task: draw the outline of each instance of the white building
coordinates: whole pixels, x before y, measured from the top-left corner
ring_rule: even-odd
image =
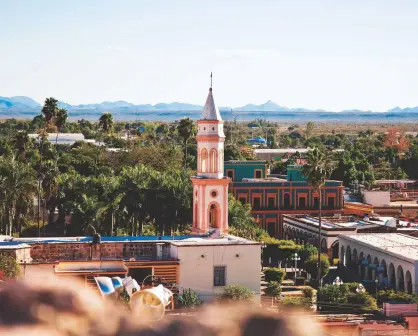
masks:
[[[365,218],[359,219],[354,216],[348,216],[334,215],[333,217],[323,215],[321,227],[321,249],[323,253],[327,253],[330,258],[338,258],[339,250],[339,236],[348,234],[352,235],[361,233],[396,232],[396,218],[388,217]],[[319,230],[319,221],[317,217],[306,215],[283,215],[282,219],[283,227],[283,239],[292,239],[300,243],[310,242],[314,245],[318,246]]]
[[[418,277],[418,238],[398,233],[387,233],[383,234],[371,234],[339,235],[340,253],[340,261],[347,267],[358,273],[363,279],[373,281],[377,279],[380,287],[386,287],[411,293],[418,293],[418,287],[417,281]]]
[[[92,143],[97,145],[101,145],[102,143],[97,142],[93,139],[85,139],[84,135],[81,133],[48,133],[46,137],[48,141],[52,144],[57,144],[72,145],[76,142],[87,142]],[[39,134],[34,133],[36,134],[28,134],[29,137],[38,141],[39,137]]]

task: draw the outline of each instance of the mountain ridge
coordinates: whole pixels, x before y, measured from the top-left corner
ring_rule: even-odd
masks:
[[[57,106],[70,110],[97,110],[102,111],[109,110],[132,111],[194,111],[201,110],[204,106],[179,102],[150,104],[135,104],[120,100],[118,101],[104,101],[100,103],[74,105],[59,101]],[[243,106],[234,108],[228,107],[220,107],[220,111],[247,112],[257,111],[264,112],[327,112],[326,110],[320,109],[291,108],[277,104],[271,100],[259,105],[249,103]],[[43,106],[31,98],[26,96],[20,96],[6,97],[0,96],[0,108],[9,110],[20,109],[39,109]],[[402,108],[398,106],[383,112],[394,113],[418,113],[418,106]],[[350,109],[337,112],[371,113],[375,111],[368,110]]]

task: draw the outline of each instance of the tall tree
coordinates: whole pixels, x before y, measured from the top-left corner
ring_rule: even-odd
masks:
[[[318,286],[321,282],[321,270],[320,266],[321,260],[321,244],[322,236],[321,238],[322,220],[322,188],[327,180],[331,175],[334,169],[334,164],[332,160],[332,154],[321,151],[317,147],[308,152],[306,164],[303,167],[303,172],[308,182],[319,195],[319,229],[318,252]]]
[[[196,134],[196,128],[194,122],[189,118],[184,118],[182,119],[181,119],[177,126],[177,130],[179,135],[183,138],[183,142],[185,147],[185,167],[187,163],[187,144],[190,138]]]
[[[58,135],[66,123],[68,118],[68,114],[66,109],[62,108],[60,108],[59,110],[58,108],[55,118],[55,126],[57,127],[56,144],[57,144],[58,139]]]
[[[3,205],[2,208],[7,211],[8,221],[8,225],[5,231],[5,234],[12,235],[13,231],[13,222],[20,222],[21,216],[28,212],[33,202],[34,192],[36,189],[36,175],[34,170],[27,164],[19,161],[12,157],[0,157],[0,201]]]
[[[112,114],[108,112],[105,112],[99,119],[99,127],[102,132],[106,134],[110,133],[112,131],[114,122]]]
[[[306,126],[305,135],[306,135],[306,139],[308,139],[312,136],[314,128],[315,128],[315,124],[311,121],[309,121]]]
[[[51,126],[52,122],[56,115],[58,110],[58,100],[52,97],[46,99],[41,111],[44,117],[46,123],[46,127]]]

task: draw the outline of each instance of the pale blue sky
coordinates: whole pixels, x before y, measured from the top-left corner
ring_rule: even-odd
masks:
[[[362,109],[385,110],[397,106],[418,106],[418,0],[260,0],[254,1],[230,0],[147,0],[0,0],[0,96],[27,95],[41,102],[48,95],[73,104],[100,102],[106,100],[124,100],[135,103],[182,102],[203,104],[207,93],[210,71],[214,71],[214,95],[219,106],[239,106],[249,103],[260,104],[270,99],[281,105],[292,107],[320,108],[334,110],[357,108]]]

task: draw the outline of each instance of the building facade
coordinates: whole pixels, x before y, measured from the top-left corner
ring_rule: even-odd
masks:
[[[283,238],[282,214],[317,214],[319,206],[319,195],[308,183],[302,173],[302,165],[289,165],[287,171],[285,178],[268,177],[269,173],[268,166],[266,161],[226,161],[224,164],[225,174],[232,182],[230,186],[231,191],[236,198],[244,204],[249,203],[252,207],[252,214],[261,227],[268,231],[271,236]],[[327,181],[322,189],[322,206],[324,214],[339,214],[343,212],[343,185],[341,181]]]
[[[384,234],[370,234],[342,235],[339,237],[340,243],[340,262],[347,268],[360,275],[363,280],[374,282],[376,279],[379,287],[384,288],[386,287],[410,293],[418,293],[418,287],[417,281],[418,277],[418,238],[396,233],[386,233]]]

